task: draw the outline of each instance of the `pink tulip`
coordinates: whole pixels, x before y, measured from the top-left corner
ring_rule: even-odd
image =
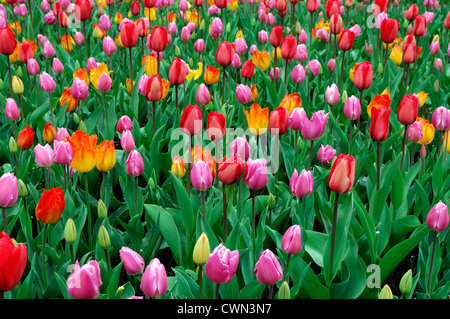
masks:
[[[13,173],[4,173],[0,178],[0,207],[8,208],[13,206],[17,202],[18,196],[18,182],[16,178]]]
[[[77,77],[73,81],[73,82],[71,86],[71,96],[77,100],[84,100],[88,98],[89,94],[88,88],[85,82],[81,79]]]
[[[280,78],[281,72],[280,74],[280,70],[277,66],[274,70],[274,68],[271,68],[270,72],[270,76],[271,82],[272,80],[273,82],[275,75],[277,80],[281,79]]]
[[[324,146],[323,144],[322,144],[319,149],[317,156],[319,161],[320,162],[324,165],[328,163],[331,163],[336,155],[336,150],[334,149],[329,145]]]
[[[133,129],[133,123],[130,118],[126,115],[120,117],[116,125],[116,128],[117,132],[121,134],[126,130],[132,131]]]
[[[259,8],[258,11],[258,17],[259,21],[263,23],[264,22],[266,21],[267,17],[267,12],[265,8],[263,9]],[[261,4],[263,4],[262,2]]]
[[[268,41],[269,37],[267,31],[263,30],[262,30],[258,32],[258,40],[262,43],[266,43]]]
[[[209,7],[208,11],[209,15],[214,15],[218,13],[220,9],[215,5],[213,5]]]
[[[297,64],[292,70],[291,73],[291,77],[295,84],[296,83],[301,83],[304,81],[306,74],[305,76],[305,71],[302,65],[301,64]]]
[[[62,165],[69,165],[73,158],[73,152],[70,143],[62,140],[59,140],[55,139],[54,142],[54,161],[59,164]]]
[[[45,168],[52,166],[55,161],[54,157],[54,153],[52,148],[48,143],[44,146],[43,146],[39,144],[34,147],[34,151],[35,161],[40,167]]]
[[[122,133],[120,141],[121,146],[124,151],[130,152],[135,149],[135,143],[134,138],[131,132],[132,131],[126,130],[122,132]]]
[[[47,58],[52,58],[55,54],[56,53],[52,44],[49,40],[45,40],[43,46],[43,55]]]
[[[48,25],[53,25],[57,23],[57,19],[51,10],[46,13],[44,17],[44,22]]]
[[[351,30],[354,34],[356,39],[358,36],[359,38],[359,36],[361,33],[361,27],[358,24],[354,25],[354,26],[350,28],[350,32]]]
[[[106,14],[102,14],[99,20],[99,25],[102,30],[107,31],[111,29],[111,22],[110,17]]]
[[[322,28],[316,31],[316,36],[323,42],[328,42],[329,38],[330,40],[330,36],[329,33],[325,30],[327,29]]]
[[[20,118],[20,114],[19,109],[15,100],[11,98],[7,98],[6,101],[6,106],[5,111],[6,117],[10,120],[14,121],[19,119]]]
[[[348,98],[344,106],[344,114],[348,119],[353,120],[357,119],[360,117],[361,113],[361,107],[360,102],[358,98],[352,95],[352,96]]]
[[[64,67],[59,59],[55,57],[52,62],[52,68],[54,72],[58,74],[63,72],[64,71]]]
[[[303,62],[307,60],[308,56],[307,48],[305,44],[302,43],[302,44],[297,45],[297,49],[296,54],[294,58],[295,60],[299,62]]]
[[[174,34],[178,33],[177,32],[177,27],[175,22],[170,22],[168,28],[168,33],[173,35]]]
[[[132,150],[129,154],[127,159],[126,162],[126,170],[127,174],[133,177],[134,177],[138,176],[142,174],[144,170],[144,163],[141,154],[136,150]]]
[[[450,130],[450,109],[448,109],[444,106],[440,106],[435,109],[432,115],[432,123],[434,127],[438,130]]]
[[[242,38],[240,37],[235,40],[235,50],[238,55],[242,55],[246,52],[248,47],[246,41]]]
[[[216,38],[220,37],[223,31],[223,24],[221,19],[216,17],[213,21],[211,25],[210,33],[211,37]]]
[[[299,42],[302,43],[306,43],[308,41],[308,37],[306,32],[304,31],[306,30],[302,30],[298,38]]]
[[[301,107],[295,107],[291,112],[289,116],[288,123],[289,128],[290,128],[295,131],[301,131],[303,127],[304,123],[307,118],[307,116],[305,110]]]
[[[273,254],[271,250],[267,249],[262,252],[259,256],[258,260],[253,271],[257,279],[261,284],[270,286],[275,284],[280,281],[283,277],[283,271],[277,257]]]
[[[312,193],[314,185],[312,174],[311,172],[304,169],[301,172],[299,176],[297,169],[294,169],[293,173],[291,176],[289,184],[292,194],[296,196],[297,198],[301,198],[305,196],[305,195],[308,196]]]
[[[190,40],[191,36],[191,33],[187,27],[188,26],[184,26],[181,31],[181,37],[180,37],[182,41],[186,42]]]
[[[74,37],[74,41],[76,45],[80,45],[84,43],[84,37],[82,33],[78,31],[76,33],[75,31]]]
[[[57,128],[56,133],[56,140],[61,141],[63,141],[65,138],[71,136],[66,128]]]
[[[36,75],[40,73],[40,68],[39,64],[36,59],[32,58],[29,58],[27,62],[27,71],[29,75]]]
[[[440,200],[438,203],[433,206],[427,215],[426,220],[427,225],[431,230],[436,231],[442,231],[446,229],[449,224],[449,214],[447,205],[446,205]]]
[[[204,83],[201,83],[197,91],[196,98],[197,103],[204,106],[208,104],[210,102],[211,98],[210,93],[207,87]]]
[[[315,140],[319,138],[324,133],[326,126],[329,113],[326,113],[322,110],[313,113],[310,120],[306,118],[302,130],[302,135],[305,139],[310,140]]]
[[[244,134],[242,137],[236,137],[233,141],[230,146],[230,153],[231,157],[240,155],[239,156],[245,160],[248,160],[250,155],[250,147]]]
[[[268,182],[268,175],[267,162],[264,158],[253,160],[250,157],[247,162],[247,167],[244,174],[244,181],[247,186],[248,187],[253,190],[257,190],[263,188]]]
[[[188,4],[186,0],[181,0],[179,3],[179,10],[184,12],[188,10]]]
[[[211,170],[208,163],[207,163],[202,160],[198,160],[197,162],[193,164],[191,175],[191,181],[194,188],[200,191],[205,191],[211,187],[212,183],[212,175]]]
[[[230,281],[234,276],[236,272],[238,266],[239,260],[239,254],[238,250],[231,251],[227,248],[221,243],[214,248],[207,261],[205,267],[205,273],[209,280],[215,283],[226,283]]]
[[[114,41],[111,37],[107,36],[106,35],[103,39],[103,50],[106,54],[111,55],[115,53],[117,49],[117,47]]]
[[[197,53],[201,53],[204,52],[205,48],[205,44],[203,39],[198,39],[194,44],[194,49]]]
[[[306,68],[306,71],[311,71],[314,77],[317,77],[318,73],[319,75],[320,66],[320,62],[318,60],[314,59],[313,59],[309,61]]]
[[[44,72],[40,75],[39,79],[39,83],[42,90],[46,92],[50,93],[54,91],[56,87],[56,84],[52,76],[45,72]]]
[[[420,121],[415,121],[414,123],[410,125],[407,131],[407,135],[409,140],[412,142],[416,142],[420,141],[423,137],[423,131],[422,122]]]
[[[133,250],[127,247],[123,246],[120,250],[119,252],[121,261],[123,262],[123,265],[127,274],[132,275],[142,274],[145,268],[145,262],[141,255],[136,252]]]
[[[438,72],[442,72],[443,70],[443,63],[441,59],[442,58],[437,58],[434,63],[434,65],[438,70]]]
[[[332,71],[334,71],[336,66],[336,60],[334,59],[330,59],[327,64],[327,70]]]
[[[281,242],[281,246],[283,250],[286,254],[293,255],[294,255],[301,251],[302,249],[301,229],[300,225],[292,225],[287,229],[282,238]]]
[[[87,264],[81,267],[79,265],[78,259],[74,266],[73,270],[71,274],[67,280],[67,289],[69,294],[72,298],[79,299],[96,299],[99,295],[99,288],[102,284],[100,270],[98,263],[94,259]]]
[[[168,281],[166,271],[164,266],[158,258],[154,258],[146,268],[142,277],[141,283],[140,287],[144,294],[149,297],[154,298],[164,295],[167,290],[168,286]]]
[[[110,89],[111,91],[112,83],[110,76],[106,73],[106,72],[102,72],[102,73],[99,78],[97,84],[97,88],[102,92],[108,92]]]
[[[50,10],[50,6],[47,0],[43,0],[42,2],[41,0],[40,6],[41,10],[45,12],[48,12]]]
[[[241,66],[241,62],[240,58],[238,54],[234,53],[233,56],[231,66],[236,69],[240,67]]]
[[[254,43],[253,45],[251,45],[249,52],[251,56],[252,56],[255,51],[259,49],[257,47]]]
[[[272,12],[269,12],[266,17],[266,21],[267,25],[272,26],[276,23],[276,19]]]
[[[97,62],[96,61],[94,57],[90,57],[87,62],[86,69],[87,73],[90,73],[92,69],[95,69],[102,64],[99,63]]]
[[[440,42],[438,41],[432,41],[430,45],[429,49],[432,54],[433,55],[437,55],[439,53],[440,49]]]
[[[236,88],[236,98],[238,102],[245,105],[246,104],[250,102],[252,98],[252,94],[251,90],[247,85],[243,84],[239,84]]]
[[[325,93],[325,98],[326,102],[330,105],[336,105],[340,100],[340,94],[338,88],[334,82],[331,86],[327,86]]]

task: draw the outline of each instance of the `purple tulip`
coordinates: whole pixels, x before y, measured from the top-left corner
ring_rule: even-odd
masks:
[[[13,173],[4,173],[0,178],[0,206],[6,208],[12,207],[17,201],[18,197],[18,182],[16,178]]]
[[[275,284],[280,281],[283,277],[283,271],[277,257],[273,254],[271,250],[267,249],[262,252],[259,256],[258,260],[253,271],[257,279],[261,284],[270,286]]]
[[[305,110],[301,107],[295,107],[291,112],[289,116],[288,123],[289,128],[290,128],[295,131],[301,131],[303,127],[304,123],[307,118],[307,116]]]
[[[55,139],[54,142],[54,161],[59,164],[62,165],[69,165],[73,158],[73,152],[70,143],[62,140],[59,140]]]
[[[154,298],[164,295],[167,290],[168,286],[168,281],[166,271],[164,266],[158,258],[154,258],[146,268],[142,277],[141,283],[140,287],[144,294],[149,297]]]
[[[427,215],[426,220],[427,225],[431,230],[436,231],[442,231],[446,229],[449,223],[449,214],[447,205],[446,205],[440,200],[438,203],[433,206]]]
[[[311,172],[304,169],[301,172],[299,176],[297,169],[293,169],[295,170],[291,176],[289,184],[292,194],[296,196],[297,198],[301,198],[305,196],[305,195],[308,196],[312,193],[314,185],[312,174]]]
[[[322,144],[319,149],[317,156],[319,161],[320,162],[324,165],[328,163],[331,163],[336,155],[336,150],[334,149],[329,145],[324,146],[323,144]]]
[[[79,299],[96,299],[99,295],[99,288],[102,284],[100,270],[98,263],[94,259],[87,264],[81,267],[79,265],[78,259],[74,266],[73,270],[71,274],[67,280],[67,289],[69,294],[72,298]]]
[[[135,275],[143,273],[145,266],[145,262],[141,255],[129,248],[124,246],[120,249],[119,254],[120,252],[120,258],[123,263],[123,265],[127,274],[131,275]]]
[[[194,188],[200,191],[205,191],[211,187],[212,183],[212,175],[211,170],[209,164],[201,160],[199,160],[195,163],[194,163],[192,168],[191,175],[191,181]]]
[[[301,228],[300,225],[292,225],[287,229],[282,238],[281,242],[281,246],[283,250],[286,254],[292,255],[296,254],[302,250]]]
[[[326,113],[322,110],[313,113],[310,120],[306,118],[302,130],[302,135],[305,139],[310,140],[315,140],[322,136],[325,130],[329,113]]]
[[[133,177],[135,177],[141,175],[144,170],[144,163],[141,154],[136,150],[132,150],[129,154],[127,159],[126,162],[126,170],[127,174]]]
[[[231,251],[227,248],[221,243],[216,247],[214,248],[207,261],[205,267],[205,273],[209,280],[215,283],[224,283],[228,282],[232,279],[236,272],[238,266],[239,260],[239,254],[238,250]]]
[[[361,106],[360,102],[358,98],[352,95],[353,96],[349,97],[345,103],[344,108],[344,114],[348,119],[353,120],[357,119],[360,117],[361,113]]]
[[[250,157],[247,162],[247,168],[244,175],[244,181],[247,186],[248,187],[253,190],[257,190],[263,188],[268,182],[268,175],[267,162],[264,158],[253,160]]]

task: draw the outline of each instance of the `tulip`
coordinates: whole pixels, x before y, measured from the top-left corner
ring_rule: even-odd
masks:
[[[28,252],[26,246],[22,243],[18,244],[11,240],[8,234],[4,232],[0,232],[0,291],[4,292],[9,291],[13,289],[18,285],[26,267],[27,263]]]
[[[0,178],[0,208],[5,209],[14,206],[17,201],[18,197],[18,182],[16,178],[13,173],[4,173]],[[5,231],[7,231],[7,226],[5,223]],[[3,218],[4,222],[7,219]]]
[[[107,55],[111,55],[116,52],[117,48],[117,47],[114,41],[111,37],[107,36],[106,35],[103,39],[103,50]]]
[[[364,62],[357,65],[354,76],[354,84],[357,89],[360,90],[368,89],[370,86],[372,82],[373,78],[373,68],[370,62]]]
[[[82,131],[77,130],[71,136],[67,138],[72,148],[73,154],[73,159],[70,164],[75,170],[82,173],[86,173],[92,170],[96,164],[97,160],[97,137],[95,134],[90,136]]]
[[[258,32],[258,39],[261,43],[265,43],[265,42],[269,41],[269,37],[268,33],[264,30],[262,30]]]
[[[142,174],[144,170],[144,163],[141,154],[136,150],[132,150],[129,154],[126,161],[126,171],[128,175],[134,177],[138,176]]]
[[[307,118],[306,112],[305,112],[303,108],[299,107],[295,107],[291,112],[289,116],[288,123],[289,128],[290,128],[295,131],[301,131],[303,127],[304,123]]]
[[[269,124],[269,129],[272,134],[276,135],[280,135],[280,136],[285,134],[289,126],[288,127],[289,115],[289,111],[285,108],[280,106],[276,108],[270,113]]]
[[[325,99],[327,103],[331,106],[335,105],[339,102],[340,98],[340,94],[336,84],[333,83],[331,86],[327,86],[325,93]]]
[[[124,115],[120,117],[116,125],[116,131],[120,134],[121,134],[126,130],[132,131],[133,129],[133,123],[130,118],[126,115]]]
[[[305,195],[308,196],[312,193],[314,185],[313,178],[311,172],[304,169],[301,171],[300,176],[295,168],[291,176],[289,184],[291,191],[291,193],[297,197],[297,198],[301,198],[305,196]]]
[[[204,83],[201,83],[197,91],[196,98],[197,103],[204,106],[208,104],[211,100],[210,92],[209,91],[207,87]]]
[[[436,108],[433,112],[432,117],[432,123],[434,127],[438,130],[449,130],[450,128],[450,110],[448,109],[444,106],[441,106]]]
[[[210,188],[210,187],[212,183],[212,174],[210,169],[209,164],[201,160],[198,160],[197,162],[193,164],[191,175],[191,180],[193,187],[202,192],[203,192]],[[203,211],[203,217],[205,217],[205,211]]]
[[[336,64],[336,60],[334,59],[330,59],[327,64],[327,69],[332,72],[333,71],[335,70]]]
[[[230,146],[230,156],[234,157],[235,156],[239,156],[245,160],[246,162],[249,158],[250,154],[250,147],[244,134],[242,137],[236,137],[232,142]]]
[[[306,8],[308,12],[313,13],[320,9],[320,1],[316,0],[307,0],[306,3]]]
[[[406,44],[406,45],[403,50],[403,54],[402,59],[405,64],[409,64],[414,63],[414,62],[416,59],[416,46],[412,44]]]
[[[342,18],[340,14],[333,14],[330,19],[330,33],[336,35],[336,36],[335,40],[337,38],[337,34],[341,33],[343,29],[343,25]]]
[[[427,226],[433,231],[438,232],[445,230],[449,224],[449,214],[447,205],[445,205],[441,200],[436,204],[434,205],[428,213],[426,219]]]
[[[324,132],[327,122],[329,114],[330,113],[325,113],[322,109],[321,111],[317,111],[312,114],[311,119],[312,120],[305,119],[305,121],[302,130],[302,134],[305,139],[313,141],[314,140],[318,139]]]
[[[371,113],[370,135],[373,140],[379,142],[386,140],[388,136],[389,132],[389,119],[391,108],[382,106],[378,108],[372,108]]]
[[[217,284],[229,282],[234,276],[236,272],[239,261],[239,253],[237,250],[231,251],[227,248],[221,243],[217,246],[216,246],[210,255],[205,265],[205,273],[209,280]]]
[[[34,151],[35,160],[38,165],[43,168],[47,168],[53,165],[54,161],[54,156],[52,147],[48,144],[44,146],[43,146],[39,144],[35,146]]]
[[[64,141],[60,140],[55,140],[54,143],[54,151],[53,153],[55,162],[61,165],[69,165],[73,158],[73,152],[69,142]]]
[[[169,80],[172,85],[175,85],[176,93],[176,108],[178,108],[178,86],[184,83],[186,78],[186,66],[180,58],[177,58],[173,59],[170,67],[168,77],[169,75]]]
[[[413,27],[413,34],[417,37],[422,37],[426,34],[427,30],[427,25],[426,18],[422,15],[416,17]]]
[[[78,101],[87,99],[89,94],[88,87],[85,82],[81,79],[79,78],[75,78],[72,83],[71,88],[71,94],[74,99],[78,100]]]
[[[324,146],[323,144],[322,144],[319,149],[317,156],[319,161],[320,162],[324,165],[332,162],[336,155],[336,150],[334,149],[329,145]]]
[[[182,177],[185,175],[186,171],[183,159],[181,159],[179,155],[176,155],[173,160],[172,164],[171,171],[174,175],[178,175],[177,174],[181,177]]]
[[[357,97],[353,96],[350,96],[345,103],[344,108],[344,114],[348,119],[353,120],[357,119],[360,117],[361,113],[361,106],[360,101]]]
[[[34,58],[30,58],[27,62],[27,72],[31,75],[36,75],[40,73],[40,67],[38,62]]]
[[[389,44],[393,42],[397,37],[399,30],[400,25],[399,24],[398,20],[394,19],[386,18],[381,23],[380,33],[381,39],[384,43]]]
[[[218,172],[217,172],[219,180],[226,185],[230,185],[238,181],[246,169],[246,165],[244,160],[238,155],[229,158],[219,166]]]
[[[20,114],[19,109],[14,99],[10,98],[8,98],[7,97],[6,102],[5,114],[8,119],[14,121],[19,119],[20,118]]]
[[[210,253],[210,248],[209,241],[205,233],[202,233],[198,239],[194,247],[193,254],[193,260],[195,264],[200,266],[204,265],[207,261],[209,257]]]
[[[255,65],[251,60],[247,59],[245,63],[243,65],[240,72],[241,76],[246,79],[250,79],[253,77],[255,68]]]
[[[236,98],[238,102],[245,105],[245,104],[249,103],[252,98],[252,94],[250,89],[247,85],[243,84],[239,84],[236,88]]]
[[[52,63],[52,68],[55,73],[59,74],[63,72],[64,71],[64,67],[61,62],[58,58],[53,58]]]
[[[237,38],[235,41],[235,50],[238,55],[243,55],[247,50],[247,44],[243,38]]]
[[[48,124],[45,124],[43,132],[43,140],[48,143],[52,143],[55,140],[56,136],[56,130],[54,126],[50,123],[46,123]]]
[[[67,290],[69,294],[72,298],[79,299],[96,299],[99,295],[99,288],[102,284],[100,269],[97,261],[93,260],[86,264],[80,267],[78,260],[77,260],[71,274],[67,280]]]
[[[305,78],[305,70],[301,64],[297,64],[292,70],[291,73],[291,77],[294,82],[298,84],[303,82]]]
[[[281,247],[284,252],[289,255],[294,255],[298,253],[302,250],[301,229],[300,225],[291,225],[286,231],[283,236],[281,240]]]
[[[114,143],[113,141],[103,140],[97,147],[97,161],[96,165],[97,169],[101,172],[106,172],[110,170],[115,166],[116,162],[116,154],[115,150]]]
[[[280,264],[278,260],[271,250],[267,249],[259,255],[258,260],[253,271],[257,279],[261,284],[269,286],[273,286],[283,278],[283,271]],[[268,298],[272,298],[271,293],[270,293]]]
[[[20,101],[20,95],[22,95],[24,91],[24,86],[22,81],[18,76],[14,76],[12,80],[12,92],[15,94],[19,95],[19,103]]]
[[[201,132],[202,126],[202,114],[199,105],[188,105],[183,111],[180,121],[180,128],[182,132],[186,134],[191,136],[196,135]]]
[[[268,173],[266,160],[263,158],[254,160],[248,158],[247,164],[247,168],[244,174],[244,181],[247,186],[252,190],[257,190],[262,188],[267,185],[268,179]]]
[[[409,126],[407,133],[408,138],[411,142],[416,143],[420,141],[423,137],[423,133],[422,122],[420,121],[415,121],[414,123]]]
[[[131,275],[135,275],[142,274],[145,268],[145,262],[141,255],[136,252],[133,250],[127,247],[123,246],[120,250],[119,252],[121,261],[123,262],[123,265],[127,274]]]
[[[332,191],[338,194],[342,194],[350,191],[354,184],[355,173],[356,169],[356,160],[350,155],[340,154],[335,161],[331,169],[328,180],[328,185]]]
[[[320,64],[318,60],[314,59],[311,59],[307,64],[307,66],[305,70],[307,71],[306,74],[309,71],[311,71],[313,76],[316,77],[319,73],[320,68]]]
[[[166,27],[162,26],[155,26],[152,30],[151,34],[150,35],[150,45],[151,49],[159,53],[160,52],[164,51],[167,46],[168,38],[168,33]]]
[[[406,130],[406,126],[410,125],[415,122],[416,119],[418,115],[419,103],[419,101],[417,97],[411,94],[403,96],[403,97],[400,102],[398,108],[397,113],[397,117],[400,123],[404,124]]]
[[[158,258],[154,258],[146,268],[142,277],[140,288],[147,297],[156,298],[164,295],[167,290],[168,286],[168,281],[166,271],[164,266]]]
[[[17,44],[17,40],[16,40],[14,32],[8,27],[2,27],[4,28],[0,28],[0,39],[1,37],[2,41],[0,44],[0,53],[7,56],[11,55],[15,51]]]
[[[42,194],[35,209],[36,219],[46,224],[53,224],[57,223],[60,219],[65,207],[64,191],[59,187],[48,190],[44,189]]]
[[[17,142],[17,146],[23,150],[30,149],[33,144],[34,137],[35,133],[30,126],[27,125],[23,130],[19,132]]]
[[[207,123],[207,127],[206,132],[208,136],[212,141],[216,141],[220,140],[225,136],[226,126],[226,120],[224,115],[219,113],[215,111],[213,111],[208,114]]]
[[[27,42],[21,42],[19,46],[19,60],[23,63],[27,63],[28,60],[34,57],[34,53],[31,44]]]
[[[350,50],[353,46],[355,38],[355,33],[352,31],[348,29],[344,30],[343,30],[338,42],[338,46],[343,52]]]
[[[231,43],[227,42],[228,41],[223,41],[223,42],[219,44],[216,54],[216,59],[217,63],[223,67],[225,67],[231,64],[233,55],[233,49]]]

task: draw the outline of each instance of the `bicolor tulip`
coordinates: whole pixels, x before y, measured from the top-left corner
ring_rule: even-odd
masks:
[[[28,125],[26,127],[19,132],[17,140],[17,145],[20,149],[25,150],[30,148],[33,144],[35,133],[32,128]]]
[[[370,86],[372,82],[373,78],[373,68],[370,62],[364,62],[357,65],[354,76],[354,84],[357,89],[360,90],[368,89]]]
[[[328,180],[328,185],[331,190],[336,193],[340,194],[345,193],[350,191],[354,184],[355,175],[356,169],[356,160],[350,155],[344,154],[340,154],[334,162],[329,175]]]
[[[206,132],[208,137],[213,141],[217,140],[221,140],[225,135],[226,129],[226,119],[224,115],[219,113],[215,111],[211,111],[208,115],[207,122],[207,127]]]
[[[97,147],[97,159],[96,168],[101,172],[105,172],[109,171],[114,168],[114,167],[116,163],[116,153],[114,145],[114,141],[104,140]]]
[[[86,173],[92,170],[95,166],[97,162],[97,134],[91,135],[91,136],[81,130],[77,130],[70,137],[66,137],[72,148],[73,154],[73,158],[70,164],[75,170],[81,173]]]

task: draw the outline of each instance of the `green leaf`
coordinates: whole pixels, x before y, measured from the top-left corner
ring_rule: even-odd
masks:
[[[112,299],[115,298],[117,289],[119,285],[120,273],[122,269],[123,261],[121,261],[114,269],[112,274],[110,278],[109,279],[108,287],[107,291],[108,299]]]
[[[260,299],[262,294],[262,293],[266,287],[260,283],[256,280],[248,283],[241,289],[237,298],[240,299]]]
[[[192,235],[194,234],[195,221],[195,217],[191,202],[188,194],[185,188],[182,184],[179,178],[178,178],[171,172],[169,172],[172,183],[174,187],[178,202],[179,207],[182,213],[183,219],[183,224],[186,231],[186,235],[188,239],[192,239]]]

